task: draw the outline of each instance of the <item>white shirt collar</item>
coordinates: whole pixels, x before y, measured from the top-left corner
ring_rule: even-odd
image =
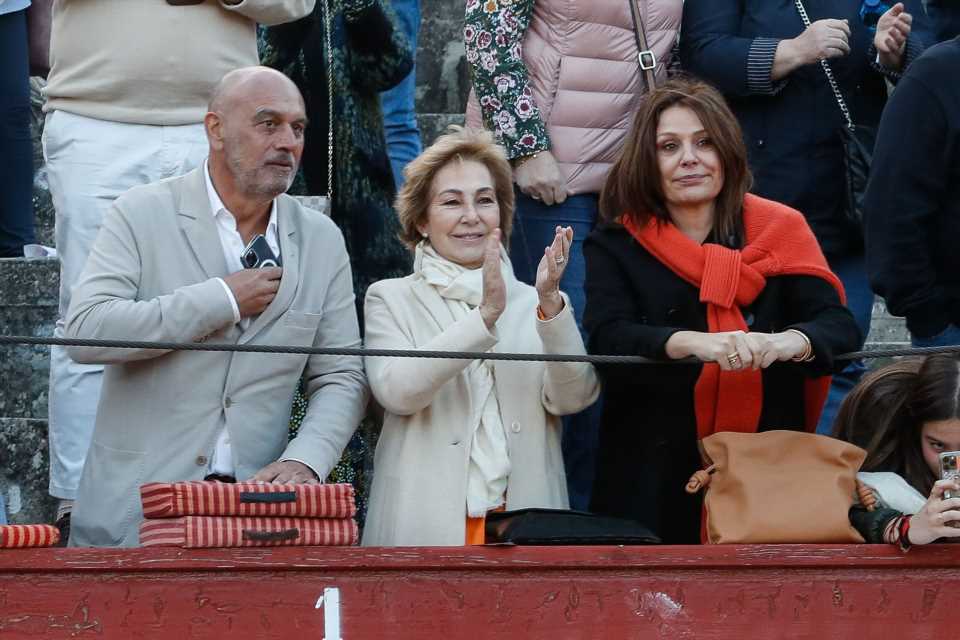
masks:
[[[215,188],[212,182],[207,161],[205,159],[204,164],[204,174],[206,187],[212,216],[216,219],[223,213],[227,214],[229,222],[235,231],[236,229],[236,220],[234,216],[225,206]],[[276,198],[272,202],[271,211],[267,227],[266,237],[278,237],[277,208],[278,210]]]

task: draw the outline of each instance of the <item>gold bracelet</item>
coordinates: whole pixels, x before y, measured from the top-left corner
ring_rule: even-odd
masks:
[[[530,155],[522,156],[513,159],[511,162],[514,169],[518,168],[527,162],[539,156],[544,150],[540,150],[535,152]]]
[[[794,333],[800,336],[804,340],[805,346],[804,350],[799,354],[791,358],[791,361],[805,363],[813,361],[815,357],[811,341],[807,335],[800,331],[795,329],[787,329],[786,332]]]

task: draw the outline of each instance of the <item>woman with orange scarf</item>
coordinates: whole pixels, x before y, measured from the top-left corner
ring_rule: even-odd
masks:
[[[813,430],[825,399],[831,373],[843,366],[833,355],[858,349],[862,339],[853,317],[845,306],[842,284],[831,271],[803,215],[787,206],[746,193],[752,184],[741,129],[719,92],[699,81],[677,79],[652,92],[641,107],[620,158],[612,168],[600,198],[601,211],[606,220],[583,244],[587,265],[585,322],[592,354],[639,355],[664,360],[664,365],[610,365],[599,367],[605,391],[598,466],[591,505],[595,512],[640,520],[668,543],[699,542],[701,502],[684,493],[685,481],[701,464],[696,441],[716,431]],[[704,364],[668,363],[693,356]]]

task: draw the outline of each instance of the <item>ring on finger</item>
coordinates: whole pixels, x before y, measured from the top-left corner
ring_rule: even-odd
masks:
[[[564,255],[560,254],[558,254],[555,258],[555,262],[557,265],[561,265],[565,263],[566,259]]]
[[[741,360],[739,353],[735,352],[726,356],[728,362],[732,367],[736,367],[740,364]]]

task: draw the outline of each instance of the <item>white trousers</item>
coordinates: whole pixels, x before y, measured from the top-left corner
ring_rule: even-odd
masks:
[[[42,141],[50,188],[55,211],[55,237],[60,263],[59,315],[54,332],[54,337],[63,337],[64,319],[70,303],[72,287],[78,280],[104,216],[115,199],[130,188],[182,174],[200,165],[207,154],[208,149],[203,124],[172,126],[139,125],[98,120],[56,110],[47,115]],[[49,403],[50,495],[63,499],[74,499],[93,431],[103,371],[102,365],[79,365],[70,359],[64,348],[55,346],[51,348]]]

